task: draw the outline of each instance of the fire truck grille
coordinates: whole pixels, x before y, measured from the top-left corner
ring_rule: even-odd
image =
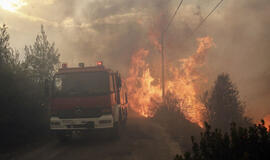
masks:
[[[100,117],[102,115],[101,108],[74,108],[76,109],[65,110],[59,111],[58,114],[59,118],[93,118]]]

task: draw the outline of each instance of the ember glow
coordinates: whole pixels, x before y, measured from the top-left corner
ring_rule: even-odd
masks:
[[[213,40],[209,36],[204,38],[198,38],[199,46],[196,53],[185,59],[180,59],[179,62],[181,64],[179,68],[172,66],[168,69],[173,75],[167,82],[167,88],[166,92],[171,93],[177,98],[179,102],[178,106],[184,114],[186,118],[192,122],[197,124],[202,127],[205,120],[204,117],[206,110],[205,106],[199,101],[198,97],[201,92],[201,86],[207,84],[207,78],[199,70],[204,66],[205,62],[205,58],[207,54],[207,50],[213,46]],[[127,79],[127,84],[129,91],[129,103],[132,108],[143,116],[147,117],[151,117],[154,115],[157,104],[162,102],[162,92],[159,84],[153,83],[155,80],[151,75],[149,64],[147,64],[146,59],[150,51],[143,49],[133,54],[129,71],[129,76]],[[157,45],[153,43],[155,46]]]
[[[2,9],[3,7],[3,9],[11,12],[15,12],[20,8],[23,6],[27,5],[27,3],[21,0],[0,0],[0,5]]]

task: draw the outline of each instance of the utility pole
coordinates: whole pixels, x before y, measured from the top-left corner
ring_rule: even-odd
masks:
[[[164,47],[164,43],[165,35],[168,30],[169,27],[173,21],[178,11],[184,0],[180,0],[180,2],[173,15],[170,20],[168,24],[161,32],[161,41],[160,39],[161,47],[161,73],[162,71],[161,76],[161,83],[162,95],[162,99],[164,103],[164,101],[166,92],[165,81],[165,58]]]
[[[164,102],[165,94],[166,94],[165,79],[165,58],[164,47],[164,43],[165,35],[169,27],[173,21],[178,11],[184,0],[180,0],[180,2],[177,8],[172,17],[167,26],[163,31],[162,29],[161,36],[161,42],[160,40],[161,46],[161,77],[161,81],[162,97],[163,102]],[[216,9],[221,5],[224,0],[220,0],[218,3],[210,12],[199,24],[192,32],[192,35],[197,31],[208,18],[211,14],[213,14]]]
[[[162,96],[163,101],[164,101],[165,95],[165,59],[164,55],[165,57],[164,52],[164,32],[162,32],[161,35],[161,72],[162,70],[161,80]]]

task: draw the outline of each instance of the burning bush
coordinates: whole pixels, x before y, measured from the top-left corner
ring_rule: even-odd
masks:
[[[270,147],[270,133],[265,126],[264,121],[262,123],[257,125],[254,125],[248,128],[238,127],[233,123],[231,124],[230,133],[224,133],[217,129],[212,132],[210,125],[205,124],[205,131],[201,134],[201,138],[199,143],[196,142],[194,138],[192,138],[192,152],[187,152],[183,155],[179,156],[178,154],[175,158],[175,160],[240,160],[238,159],[253,160],[257,159],[260,160],[266,160],[270,159],[270,155],[268,151]]]
[[[198,96],[202,90],[201,86],[205,85],[207,81],[206,77],[201,71],[201,70],[205,64],[208,49],[210,49],[214,44],[212,38],[208,37],[198,38],[198,48],[194,54],[187,58],[178,60],[178,62],[181,67],[171,66],[167,69],[171,74],[167,81],[167,91],[173,94],[178,103],[175,104],[178,108],[183,113],[184,117],[193,123],[195,123],[202,127],[205,120],[204,117],[206,110],[205,106],[199,101]],[[141,49],[132,56],[130,67],[129,70],[129,75],[126,80],[128,88],[129,94],[129,103],[132,108],[137,112],[143,116],[148,117],[153,117],[155,113],[154,111],[159,110],[160,105],[156,105],[152,102],[162,103],[162,92],[160,86],[160,81],[158,78],[151,76],[151,71],[150,64],[147,63],[146,59],[150,52],[150,51],[145,49]],[[155,41],[154,45],[158,45],[158,41]]]
[[[131,60],[129,71],[129,75],[126,80],[129,94],[129,103],[131,108],[143,116],[152,118],[156,120],[160,123],[165,126],[174,139],[180,142],[181,148],[188,148],[192,144],[187,141],[190,136],[200,132],[204,121],[207,121],[205,116],[207,111],[205,106],[198,98],[198,97],[202,91],[202,86],[205,86],[207,82],[207,77],[201,71],[206,62],[207,51],[214,45],[213,39],[209,37],[205,37],[201,38],[198,38],[198,48],[194,54],[187,58],[178,60],[177,62],[180,67],[172,66],[167,67],[170,74],[167,80],[167,92],[165,102],[162,102],[162,92],[160,86],[160,79],[152,75],[150,65],[147,61],[147,57],[149,56],[151,50],[141,49],[134,53]],[[158,39],[158,36],[150,36],[150,40],[155,47],[159,50],[160,46]]]

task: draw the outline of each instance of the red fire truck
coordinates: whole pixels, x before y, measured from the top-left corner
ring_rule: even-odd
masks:
[[[51,110],[50,125],[50,129],[55,132],[61,140],[65,140],[72,135],[72,133],[92,130],[107,129],[111,131],[110,133],[114,136],[118,136],[119,128],[127,122],[127,107],[128,103],[126,89],[121,80],[120,74],[104,67],[102,62],[98,62],[97,66],[85,67],[83,63],[79,63],[79,67],[73,68],[68,68],[67,64],[63,64],[61,69],[54,76],[50,105]]]

